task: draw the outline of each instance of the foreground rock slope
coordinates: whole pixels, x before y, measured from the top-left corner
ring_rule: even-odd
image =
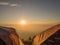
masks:
[[[60,24],[56,25],[52,27],[41,33],[36,35],[33,40],[33,41],[32,45],[60,45]]]

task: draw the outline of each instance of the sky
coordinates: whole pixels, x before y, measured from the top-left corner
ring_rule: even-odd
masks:
[[[0,0],[0,24],[3,23],[7,23],[11,24],[12,23],[16,23],[21,22],[19,21],[23,19],[28,21],[29,22],[35,23],[34,22],[38,23],[42,22],[40,23],[48,23],[46,22],[50,23],[48,22],[56,23],[60,23],[60,0]]]

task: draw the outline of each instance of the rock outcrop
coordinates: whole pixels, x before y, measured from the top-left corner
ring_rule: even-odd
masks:
[[[59,24],[57,25],[56,25],[45,31],[39,34],[34,37],[32,45],[59,45],[60,43],[60,24]],[[50,42],[49,43],[49,41],[50,41]]]
[[[19,38],[19,36],[17,34],[15,29],[13,28],[0,26],[0,45],[20,45]]]

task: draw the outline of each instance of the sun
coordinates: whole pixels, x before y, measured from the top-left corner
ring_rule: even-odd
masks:
[[[21,20],[20,23],[21,25],[25,25],[26,23],[26,21],[25,20]]]

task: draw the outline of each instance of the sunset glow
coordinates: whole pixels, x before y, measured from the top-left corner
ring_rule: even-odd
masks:
[[[25,25],[26,23],[26,21],[25,20],[21,20],[20,23],[21,25]]]

